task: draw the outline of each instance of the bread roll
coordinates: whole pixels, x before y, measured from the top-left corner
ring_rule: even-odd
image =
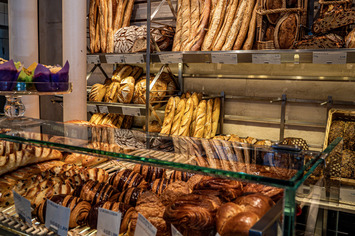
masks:
[[[250,26],[250,21],[252,17],[253,11],[253,10],[255,7],[255,0],[249,0],[247,5],[245,14],[244,15],[242,25],[239,33],[233,48],[233,50],[240,50],[242,47],[245,40],[245,38],[248,32],[248,30]]]
[[[217,131],[218,125],[218,123],[220,115],[221,99],[219,98],[215,98],[214,101],[213,106],[212,121],[212,125],[211,138],[215,137]]]
[[[212,21],[210,24],[209,29],[205,37],[204,41],[202,45],[202,51],[208,51],[212,50],[213,44],[217,36],[218,32],[222,25],[225,13],[227,6],[227,1],[225,0],[221,0],[217,3],[213,16]]]
[[[180,127],[180,125],[182,117],[184,114],[186,103],[187,100],[185,99],[181,99],[176,108],[174,116],[172,128],[170,134],[173,135],[178,135]]]
[[[256,29],[257,17],[257,10],[258,4],[255,4],[255,5],[252,16],[251,20],[249,24],[248,34],[247,38],[244,43],[243,48],[243,50],[251,50],[253,47],[255,36]]]
[[[125,11],[124,16],[122,27],[125,27],[130,26],[130,22],[131,18],[134,5],[134,0],[126,0],[128,1],[127,6]]]
[[[204,136],[204,131],[206,120],[206,108],[207,104],[205,100],[204,100],[202,101],[201,101],[196,110],[197,110],[196,123],[196,127],[194,131],[193,137],[203,138]]]
[[[130,76],[123,79],[122,80],[120,84],[120,86],[117,96],[118,94],[118,101],[122,103],[130,103],[132,100],[134,92],[135,86],[135,79],[132,77]]]
[[[213,99],[209,99],[207,103],[206,114],[206,121],[204,129],[204,133],[203,137],[208,139],[211,138],[212,126],[212,122],[213,104]]]
[[[172,126],[175,113],[175,108],[176,106],[175,99],[174,97],[170,97],[168,102],[166,106],[165,113],[165,115],[163,125],[161,132],[161,134],[165,134],[169,135]]]
[[[181,49],[181,45],[182,27],[182,0],[178,0],[177,8],[177,12],[176,27],[174,39],[173,44],[172,51],[180,51]]]
[[[223,46],[226,39],[227,35],[231,29],[231,28],[234,18],[236,12],[238,7],[238,4],[239,0],[231,0],[227,10],[223,24],[220,31],[219,31],[213,46],[212,50],[217,51],[221,50],[221,49]]]
[[[209,21],[209,17],[211,12],[211,0],[204,0],[203,9],[201,5],[200,8],[200,10],[202,10],[198,27],[196,30],[196,37],[193,39],[192,46],[190,49],[192,51],[199,51],[204,40],[205,36],[207,30],[206,29],[208,25]]]
[[[187,48],[189,40],[189,36],[191,32],[191,17],[190,19],[191,13],[191,8],[190,6],[191,0],[182,0],[182,24],[181,43],[181,49],[179,50],[183,51],[188,50]]]

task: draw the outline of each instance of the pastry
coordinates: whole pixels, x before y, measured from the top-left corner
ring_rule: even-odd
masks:
[[[148,189],[142,188],[131,187],[122,192],[117,198],[115,195],[115,197],[108,199],[111,201],[123,202],[124,203],[131,206],[136,206],[136,203],[140,195],[142,195]]]
[[[169,183],[169,179],[163,178],[159,179],[157,179],[150,183],[150,190],[155,193],[159,195],[165,190]]]
[[[118,195],[119,193],[113,186],[105,183],[100,183],[96,181],[89,180],[83,185],[81,189],[80,188],[75,191],[78,191],[73,194],[79,198],[89,202],[92,204],[96,204],[102,201],[107,201],[115,195]]]
[[[259,184],[258,184],[249,183],[244,186],[243,191],[245,193],[260,193],[270,198],[275,202],[282,198],[283,194],[283,189]]]
[[[140,164],[136,164],[133,169],[133,171],[143,176],[145,180],[149,183],[155,180],[156,179],[165,178],[166,176],[166,170],[158,167],[145,165]]]
[[[191,190],[186,182],[182,181],[176,181],[174,182],[169,184],[162,192],[160,196],[161,200],[164,205],[168,205],[174,202],[175,202],[175,200],[181,196],[191,193]]]
[[[179,171],[174,170],[170,177],[170,182],[181,181],[188,181],[194,174],[189,172],[185,172]]]
[[[147,188],[147,183],[141,175],[131,170],[127,169],[119,171],[118,171],[111,176],[108,182],[120,191],[123,191],[131,187],[143,188]]]

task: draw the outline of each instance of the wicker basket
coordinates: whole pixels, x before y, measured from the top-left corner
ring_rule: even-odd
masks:
[[[267,10],[265,4],[266,0],[258,0],[257,2],[258,6],[257,15],[257,48],[262,50],[263,49],[275,49],[276,47],[274,41],[265,41],[264,38],[266,29],[268,24],[276,24],[277,22],[271,23],[269,19],[270,14],[280,13],[280,17],[277,21],[281,19],[284,14],[291,13],[298,13],[300,20],[299,19],[297,38],[296,36],[296,41],[300,39],[304,36],[304,27],[307,23],[307,10],[308,0],[298,0],[296,7],[292,8],[286,8],[286,0],[283,0],[282,8],[276,9]]]

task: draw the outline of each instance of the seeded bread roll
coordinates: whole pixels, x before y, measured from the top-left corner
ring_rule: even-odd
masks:
[[[178,135],[180,127],[180,123],[185,110],[186,102],[187,100],[182,98],[177,106],[174,116],[173,123],[171,130],[171,135]]]
[[[193,101],[191,96],[187,101],[186,104],[184,113],[181,119],[180,126],[178,134],[180,136],[187,136],[189,135],[191,120],[192,122],[193,108]]]
[[[212,121],[212,125],[211,138],[215,137],[217,131],[219,118],[220,114],[220,110],[221,102],[220,98],[216,98],[215,97],[213,106]]]
[[[194,132],[193,137],[203,138],[204,136],[204,131],[206,120],[206,108],[207,104],[206,100],[202,100],[204,101],[201,101],[196,110],[197,110],[196,123],[196,128]]]
[[[204,138],[208,139],[211,138],[212,126],[212,122],[213,104],[213,99],[209,99],[207,103],[206,116],[206,121],[204,129]]]
[[[175,113],[175,109],[176,105],[175,103],[175,99],[174,97],[170,97],[168,102],[166,106],[165,113],[165,115],[162,129],[160,133],[169,135],[172,126]]]

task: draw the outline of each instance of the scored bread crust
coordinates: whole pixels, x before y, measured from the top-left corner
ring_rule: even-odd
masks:
[[[209,99],[207,103],[206,115],[206,119],[204,131],[204,138],[208,139],[211,138],[212,122],[213,104],[213,99]]]
[[[184,113],[181,119],[180,126],[178,134],[180,136],[187,136],[189,135],[191,120],[192,122],[193,106],[193,100],[191,96],[187,101],[186,104],[185,108]]]
[[[215,98],[214,101],[213,105],[212,122],[211,138],[215,137],[217,131],[219,118],[220,114],[220,110],[221,102],[220,98]]]
[[[181,44],[182,26],[182,0],[178,0],[177,11],[176,28],[176,30],[173,43],[172,51],[180,51],[181,49]]]
[[[132,101],[135,87],[135,79],[131,76],[130,76],[123,79],[120,84],[120,88],[118,92],[118,101],[122,103],[129,103]]]
[[[249,29],[250,25],[250,21],[252,17],[253,11],[255,7],[255,0],[248,0],[248,5],[247,5],[243,19],[242,25],[239,33],[233,48],[233,50],[240,50],[242,47]]]
[[[105,53],[106,51],[106,46],[107,39],[106,41],[107,31],[106,29],[107,25],[107,20],[106,9],[107,11],[106,5],[106,1],[104,0],[100,0],[99,11],[99,22],[100,38],[100,42],[101,52]]]
[[[198,0],[192,0],[191,2],[190,25],[190,29],[189,38],[185,48],[185,51],[189,51],[191,48],[194,40],[197,34],[197,30],[199,25],[200,13],[200,5]]]
[[[175,106],[176,108],[175,99],[172,95],[172,97],[170,97],[168,102],[166,106],[165,113],[164,121],[163,124],[162,129],[160,133],[169,135],[172,125],[175,112]]]
[[[193,137],[202,138],[203,138],[204,134],[204,130],[206,121],[206,110],[207,104],[206,100],[202,100],[204,101],[201,101],[196,110],[197,111],[196,122],[196,127],[194,131]]]
[[[248,34],[247,38],[244,43],[243,48],[243,50],[251,50],[253,47],[255,36],[256,29],[256,25],[257,21],[256,22],[257,14],[257,10],[258,4],[256,4],[254,8],[251,20],[249,24]]]
[[[90,0],[89,11],[89,25],[90,43],[90,52],[93,53],[95,52],[95,39],[96,25],[97,11],[96,0]]]
[[[182,26],[181,45],[181,49],[179,50],[183,51],[188,50],[187,47],[188,42],[189,40],[189,36],[191,32],[191,20],[190,15],[191,13],[190,0],[182,0]]]
[[[197,33],[195,38],[193,39],[192,46],[190,49],[192,51],[199,51],[204,40],[206,33],[206,29],[208,25],[209,21],[209,17],[211,13],[211,0],[205,0],[202,6],[200,6],[200,11],[202,8],[202,13],[201,13],[198,27],[196,31]],[[203,5],[203,9],[202,7]]]
[[[175,114],[174,116],[173,123],[171,131],[171,135],[178,135],[179,131],[180,125],[181,120],[184,113],[187,99],[181,99],[176,108]]]
[[[130,22],[131,18],[134,5],[134,0],[128,0],[128,1],[124,15],[123,24],[122,22],[122,27],[125,27],[130,26]]]

